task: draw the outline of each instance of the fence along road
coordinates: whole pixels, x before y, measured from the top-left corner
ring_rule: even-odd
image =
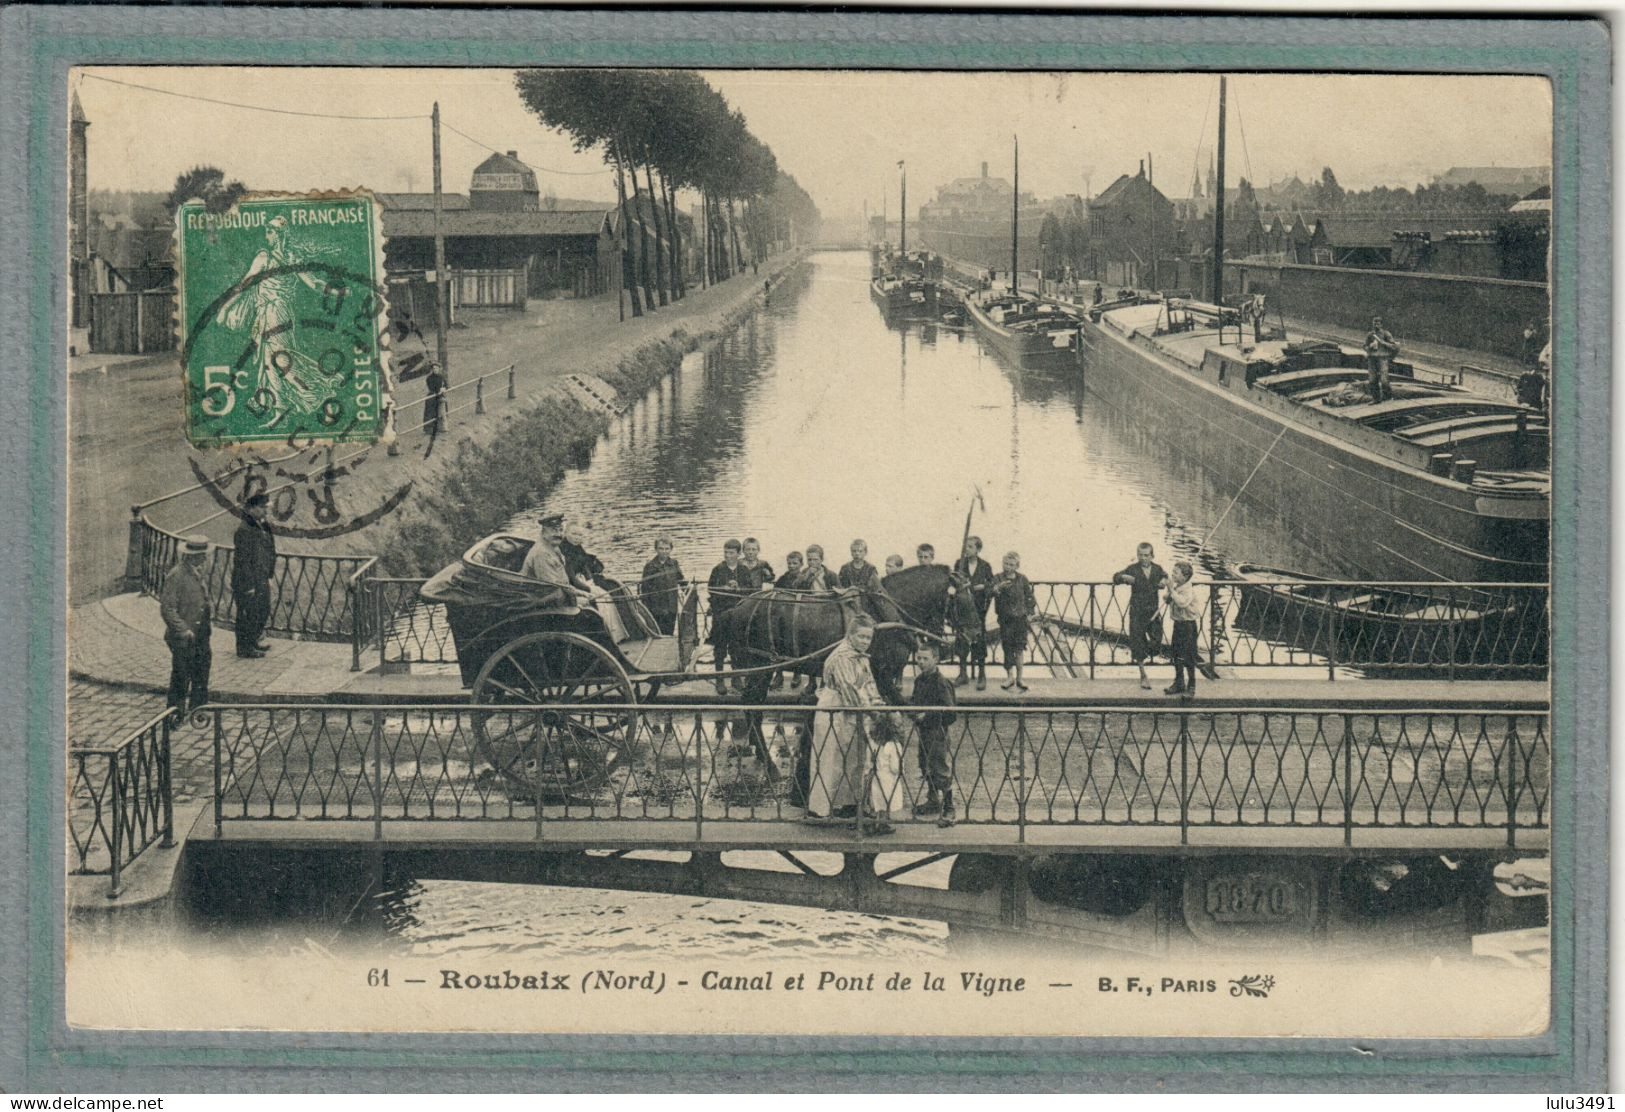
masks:
[[[345,641],[355,638],[356,582],[376,565],[376,557],[279,552],[271,581],[272,605],[267,632],[321,640]],[[219,507],[179,528],[168,529],[155,524],[148,514],[153,508],[205,491],[202,484],[192,484],[131,507],[125,582],[155,597],[177,558],[181,539],[230,514]],[[515,368],[512,364],[449,388],[442,419],[470,409],[483,415],[488,393],[501,390],[508,401],[515,398]],[[230,590],[233,549],[229,544],[212,545],[206,579],[216,622],[230,626],[236,609]],[[374,450],[375,446],[365,446],[334,457],[334,467]],[[424,429],[425,421],[396,430],[401,437]],[[266,460],[272,465],[303,454],[303,449]],[[290,485],[285,483],[268,487],[270,495]],[[228,479],[249,469],[246,465],[225,475]]]

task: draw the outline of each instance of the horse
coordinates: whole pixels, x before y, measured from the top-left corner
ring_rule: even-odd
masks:
[[[966,579],[945,565],[922,565],[886,576],[879,590],[851,590],[834,595],[776,589],[749,594],[723,616],[724,627],[719,642],[727,644],[734,662],[748,668],[764,669],[744,677],[744,702],[758,705],[766,701],[772,674],[767,668],[775,663],[798,661],[787,670],[819,680],[824,658],[803,659],[835,645],[844,637],[850,616],[862,612],[880,624],[870,650],[871,665],[882,700],[891,705],[902,705],[901,676],[921,633],[941,638],[946,625],[958,636],[970,637],[980,628],[983,620]],[[753,750],[771,779],[776,773],[762,736],[760,712],[746,712]]]

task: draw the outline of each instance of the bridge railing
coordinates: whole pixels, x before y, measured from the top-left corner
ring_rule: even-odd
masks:
[[[374,558],[365,556],[339,556],[297,553],[278,553],[271,578],[271,611],[266,631],[317,640],[354,641],[355,604],[351,598],[352,582]],[[161,529],[142,514],[131,521],[126,577],[134,588],[155,597],[161,593],[164,582],[177,564],[183,536]],[[231,589],[233,546],[212,544],[204,566],[204,579],[215,623],[229,627],[235,620],[235,602]]]
[[[109,899],[120,894],[124,869],[152,844],[173,845],[173,808],[170,768],[170,720],[167,708],[113,746],[69,749],[70,770],[67,809],[73,875],[109,875]]]
[[[1549,650],[1548,587],[1544,584],[1327,581],[1252,583],[1224,580],[1196,582],[1199,598],[1198,645],[1200,661],[1215,667],[1250,668],[1300,667],[1323,669],[1334,679],[1345,668],[1449,678],[1535,676],[1545,673]],[[1099,581],[1044,581],[1033,584],[1038,612],[1027,638],[1026,667],[1054,677],[1095,677],[1101,668],[1134,663],[1129,586]],[[375,601],[378,664],[450,664],[458,657],[442,607],[418,599],[422,579],[366,579]],[[1158,659],[1166,659],[1171,623],[1161,608],[1149,625]],[[986,649],[991,665],[1003,665],[1005,648],[990,607]],[[370,630],[367,642],[357,641],[356,660],[374,643]],[[701,613],[701,640],[709,635],[710,614]]]
[[[598,820],[677,823],[673,837],[701,836],[708,825],[803,819],[808,793],[819,815],[848,802],[904,820],[930,794],[926,768],[951,791],[959,824],[1013,831],[1014,841],[1045,840],[1040,829],[1064,827],[1142,828],[1142,836],[1160,844],[1216,844],[1266,830],[1320,831],[1319,845],[1366,846],[1374,831],[1410,831],[1396,840],[1443,847],[1453,839],[1489,847],[1543,842],[1550,817],[1550,740],[1546,710],[1312,709],[1266,706],[1200,711],[1173,704],[1151,708],[960,708],[939,738],[924,741],[911,708],[833,714],[808,708],[576,705],[562,712],[556,707],[220,705],[204,709],[214,736],[216,831],[239,822],[296,820],[372,824],[372,837],[383,838],[384,823],[519,822],[522,837],[546,841],[559,824]]]

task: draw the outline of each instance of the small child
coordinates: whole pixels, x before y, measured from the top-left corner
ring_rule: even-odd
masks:
[[[918,566],[929,566],[933,564],[935,556],[934,546],[929,543],[918,544],[916,552]]]
[[[836,571],[824,564],[824,551],[820,545],[813,544],[806,547],[805,552],[807,562],[801,578],[799,589],[833,594],[839,591],[839,581]]]
[[[1006,690],[1029,691],[1023,680],[1023,665],[1031,618],[1037,611],[1035,595],[1031,584],[1020,571],[1020,555],[1012,550],[1003,557],[1001,574],[994,579],[993,590],[994,608],[999,628],[1007,680],[1000,688]]]
[[[783,590],[798,590],[800,581],[804,571],[804,561],[801,551],[790,551],[785,558],[786,569],[773,584],[775,588]],[[793,692],[799,690],[803,678],[798,673],[790,672],[788,679],[789,690]],[[774,674],[770,687],[776,690],[785,686],[785,673],[779,672]]]
[[[852,542],[850,548],[851,560],[839,570],[839,582],[842,588],[856,588],[866,591],[875,591],[879,589],[879,576],[873,566],[867,561],[868,549],[865,540],[857,539]]]
[[[746,537],[743,543],[740,565],[742,570],[741,585],[750,593],[775,584],[775,572],[769,563],[760,559],[760,544],[755,537]]]
[[[663,634],[675,633],[679,596],[683,577],[681,568],[672,557],[673,545],[669,537],[661,536],[655,542],[655,557],[645,564],[640,585],[639,596]]]
[[[913,716],[918,728],[918,761],[928,789],[927,800],[912,809],[916,817],[938,815],[938,827],[950,827],[956,822],[947,729],[957,718],[952,710],[932,709],[919,711]],[[924,708],[951,708],[956,706],[954,687],[938,669],[940,651],[934,642],[922,640],[914,652],[916,674],[910,698],[911,705]]]
[[[776,581],[775,586],[782,589],[795,589],[803,573],[804,561],[801,551],[792,551],[785,556],[786,571],[780,575]]]
[[[885,575],[889,576],[903,570],[904,566],[904,560],[899,554],[893,554],[886,557],[885,562]]]
[[[747,592],[743,584],[745,573],[741,565],[742,546],[737,539],[728,539],[724,545],[724,560],[713,568],[708,581],[712,625],[709,639],[712,644],[715,670],[718,674],[715,683],[717,695],[727,695],[727,688],[721,675],[727,662],[729,653],[726,616],[739,602]]]
[[[1178,561],[1167,588],[1167,601],[1173,627],[1170,651],[1175,670],[1175,681],[1164,693],[1192,698],[1195,692],[1198,650],[1197,641],[1197,626],[1199,611],[1197,592],[1191,582],[1193,575],[1192,565],[1186,561]]]

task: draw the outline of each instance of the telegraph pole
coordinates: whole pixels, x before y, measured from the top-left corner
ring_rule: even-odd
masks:
[[[440,141],[440,107],[435,101],[432,114],[433,156],[433,200],[435,268],[437,295],[437,358],[447,389],[450,385],[448,360],[447,337],[449,326],[449,297],[450,285],[447,279],[443,227],[441,146]]]

